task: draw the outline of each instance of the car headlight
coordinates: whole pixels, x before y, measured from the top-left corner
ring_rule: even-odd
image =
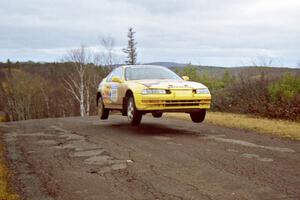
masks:
[[[143,95],[152,94],[166,94],[167,93],[166,90],[158,89],[144,89],[142,92]]]
[[[199,94],[210,94],[209,90],[207,88],[203,88],[201,89],[196,89],[196,93]]]

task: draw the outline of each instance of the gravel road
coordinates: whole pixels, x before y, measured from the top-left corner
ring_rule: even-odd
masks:
[[[153,200],[199,199],[204,200],[249,199],[290,199],[300,199],[300,142],[283,139],[268,135],[264,135],[206,124],[195,124],[191,122],[167,118],[155,119],[149,116],[144,117],[140,127],[131,127],[124,116],[115,115],[110,117],[108,121],[101,121],[96,117],[81,117],[35,120],[5,123],[0,123],[0,132],[6,144],[8,158],[10,167],[15,173],[13,184],[24,199],[37,200],[51,200],[55,199],[74,200]]]

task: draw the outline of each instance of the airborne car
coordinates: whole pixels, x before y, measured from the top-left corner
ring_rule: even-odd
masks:
[[[164,112],[178,112],[189,113],[193,122],[201,122],[205,119],[206,109],[210,109],[211,99],[211,95],[207,87],[200,83],[188,81],[189,77],[183,76],[182,78],[167,68],[161,66],[147,65],[130,65],[119,67],[113,70],[98,86],[97,98],[98,114],[102,120],[107,119],[109,116],[110,110],[117,110],[121,111],[122,115],[127,117],[132,126],[140,124],[143,115],[147,113],[152,113],[153,117],[160,118]]]

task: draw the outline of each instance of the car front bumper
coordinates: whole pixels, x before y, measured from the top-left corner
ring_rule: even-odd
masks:
[[[148,95],[136,94],[135,97],[135,103],[138,110],[147,111],[163,111],[170,112],[174,111],[179,112],[181,111],[184,112],[188,110],[203,109],[209,109],[211,104],[211,95],[209,94],[197,94],[189,92],[184,92],[180,91],[182,92],[173,92],[170,94],[154,94]]]

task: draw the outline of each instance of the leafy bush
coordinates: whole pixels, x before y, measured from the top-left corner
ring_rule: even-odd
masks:
[[[294,76],[289,73],[288,73],[284,75],[279,81],[269,85],[269,92],[270,96],[273,101],[288,101],[293,100],[296,96],[300,94],[300,77],[298,76]]]
[[[216,111],[227,112],[241,113],[257,115],[265,117],[295,120],[300,120],[300,74],[281,73],[281,76],[269,76],[269,68],[259,67],[254,67],[249,70],[244,70],[235,76],[231,75],[228,70],[224,70],[223,74],[218,76],[214,76],[208,73],[208,71],[201,74],[199,68],[188,66],[185,68],[176,72],[180,74],[189,76],[191,80],[200,82],[206,85],[210,90],[212,94],[212,109]]]
[[[177,69],[175,69],[175,72],[181,76],[188,76],[192,82],[193,81],[200,82],[206,86],[211,90],[215,90],[223,88],[227,85],[231,84],[235,79],[235,77],[230,75],[228,71],[226,70],[223,75],[222,77],[213,77],[209,75],[209,71],[204,71],[200,73],[198,68],[190,65],[188,65],[181,70]]]

